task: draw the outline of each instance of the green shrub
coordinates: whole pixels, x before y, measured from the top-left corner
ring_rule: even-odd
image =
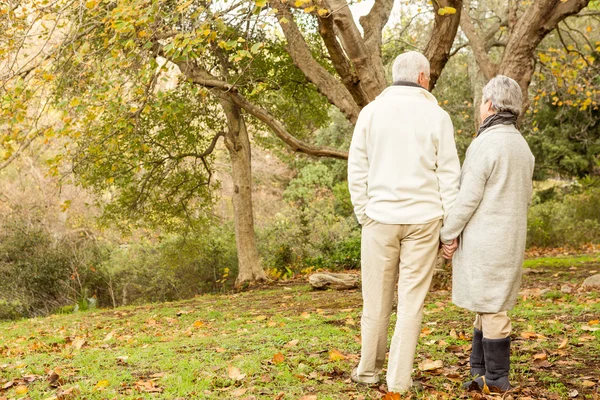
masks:
[[[567,245],[576,246],[587,243],[600,243],[600,188],[591,186],[578,193],[563,195],[561,200],[551,200],[533,205],[530,209],[528,219],[528,245],[542,247],[558,247]]]
[[[26,316],[26,307],[18,301],[8,301],[0,299],[0,320],[13,320],[21,318]]]
[[[351,268],[358,268],[360,264],[360,229],[355,219],[346,182],[340,182],[334,185],[332,168],[322,162],[302,168],[296,178],[292,180],[284,193],[284,198],[289,201],[289,206],[282,209],[259,234],[259,251],[263,259],[264,266],[276,276],[289,276],[305,270],[327,269],[332,271]]]
[[[40,222],[12,217],[4,220],[0,230],[0,294],[0,301],[6,318],[46,315],[65,305],[77,303],[82,297],[85,289],[90,288],[93,297],[94,281],[102,281],[102,278],[94,276],[94,266],[101,262],[102,252],[95,241],[85,237],[56,237]]]
[[[233,229],[231,225],[227,224],[222,226],[209,227],[202,234],[183,236],[173,234],[155,242],[143,241],[130,245],[122,246],[114,251],[109,259],[103,263],[102,268],[108,278],[106,285],[111,296],[110,300],[114,306],[150,302],[171,301],[188,298],[202,293],[218,291],[231,286],[237,273],[237,257]]]

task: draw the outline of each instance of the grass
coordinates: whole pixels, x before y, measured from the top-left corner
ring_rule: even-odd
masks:
[[[0,388],[0,398],[49,399],[53,398],[120,399],[162,398],[167,399],[300,399],[362,399],[383,397],[382,388],[356,385],[350,381],[349,374],[359,357],[360,314],[361,298],[359,291],[335,291],[315,292],[302,282],[287,282],[264,289],[226,295],[208,295],[185,301],[54,316],[0,323]],[[598,256],[528,260],[521,300],[511,314],[513,321],[513,345],[511,381],[519,386],[512,398],[562,399],[577,391],[579,398],[598,399],[600,352],[600,294],[578,292],[579,284],[597,268]],[[415,362],[415,377],[424,382],[425,390],[412,398],[472,398],[471,394],[460,389],[460,384],[467,376],[472,314],[451,305],[448,291],[436,291],[428,297],[423,328]],[[420,371],[417,365],[427,359],[443,361],[444,368],[432,371]]]

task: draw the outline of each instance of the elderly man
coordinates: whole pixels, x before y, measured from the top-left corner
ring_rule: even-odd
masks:
[[[393,84],[362,110],[357,121],[349,153],[348,172],[349,189],[357,218],[362,227],[362,243],[361,250],[363,309],[361,324],[362,340],[361,360],[351,377],[357,383],[377,384],[385,360],[389,322],[396,282],[398,286],[397,320],[390,351],[387,374],[388,391],[403,392],[412,387],[411,375],[416,347],[420,331],[424,301],[430,285],[439,244],[439,234],[443,219],[452,206],[459,189],[460,166],[455,145],[452,122],[448,114],[440,108],[435,97],[428,92],[430,67],[427,59],[418,52],[408,52],[397,56],[393,66]]]

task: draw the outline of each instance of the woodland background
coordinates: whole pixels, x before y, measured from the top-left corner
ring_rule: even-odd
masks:
[[[246,1],[164,0],[7,0],[0,7],[0,319],[191,298],[198,294],[220,292],[270,279],[287,279],[321,269],[335,271],[360,268],[360,228],[353,215],[346,183],[346,153],[358,111],[391,82],[390,65],[397,54],[409,50],[420,50],[431,60],[433,93],[452,117],[461,160],[474,134],[482,84],[499,72],[518,80],[527,98],[520,128],[536,157],[535,194],[529,215],[528,242],[529,254],[585,250],[600,242],[600,2],[593,0],[476,1],[440,0],[415,2],[379,0],[348,5],[345,0]]]

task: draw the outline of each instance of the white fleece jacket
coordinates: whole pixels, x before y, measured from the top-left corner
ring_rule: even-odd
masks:
[[[384,224],[423,224],[445,217],[455,201],[459,188],[460,166],[454,139],[453,125],[449,116],[439,105],[434,96],[424,89],[410,86],[390,86],[361,111],[355,127],[349,154],[348,167],[348,179],[351,198],[359,223],[363,224],[367,217]]]

